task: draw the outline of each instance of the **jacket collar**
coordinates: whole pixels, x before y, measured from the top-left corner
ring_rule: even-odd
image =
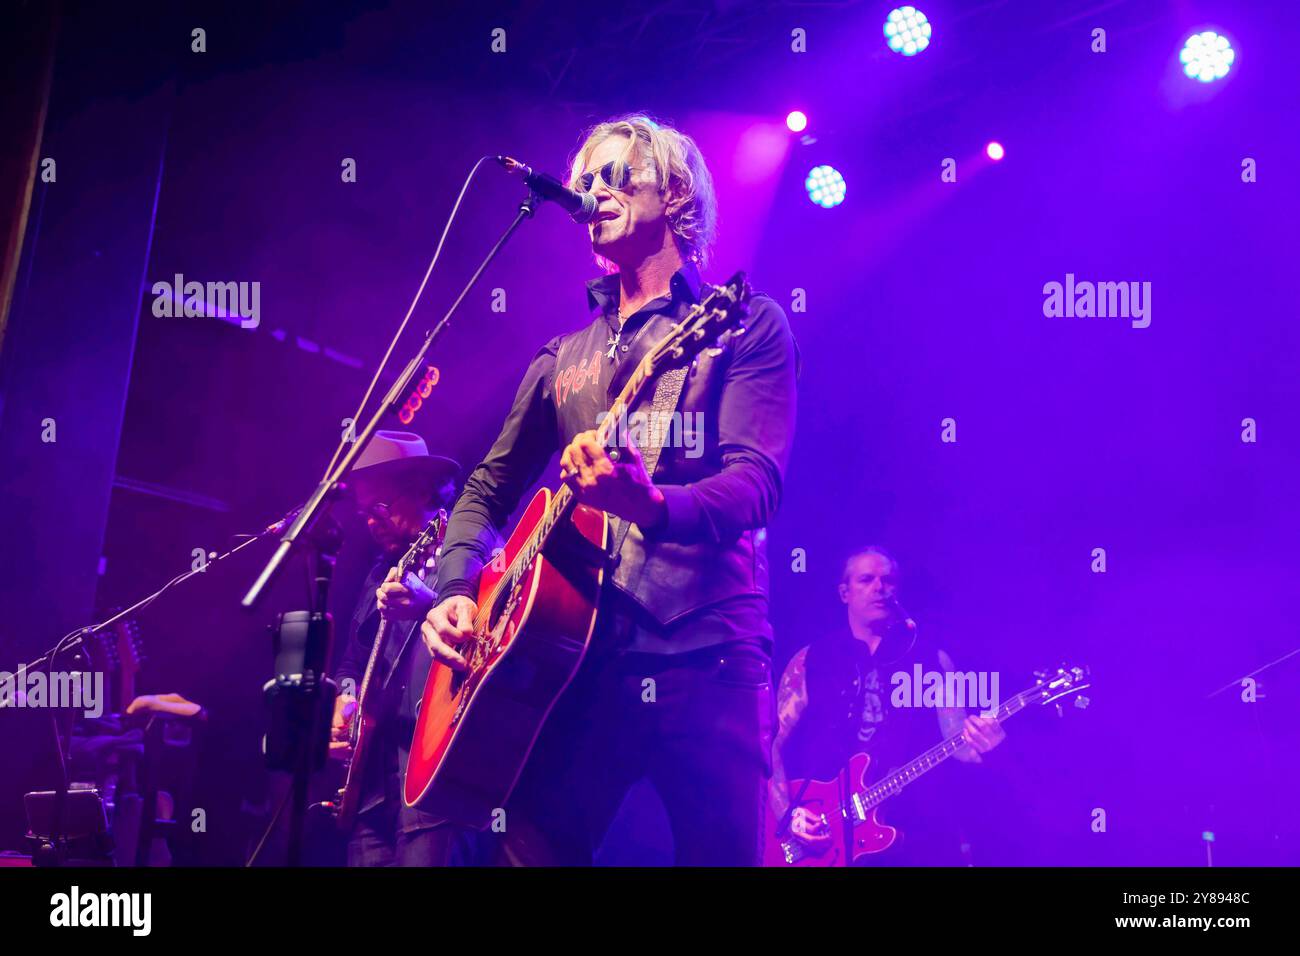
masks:
[[[612,311],[617,305],[619,294],[619,284],[618,273],[611,273],[586,282],[588,306],[589,310],[605,313]],[[698,302],[702,282],[697,266],[692,262],[687,262],[670,278],[670,292],[674,299],[683,299],[691,303]]]

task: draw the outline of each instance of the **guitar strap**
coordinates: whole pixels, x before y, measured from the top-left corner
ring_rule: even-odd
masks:
[[[646,428],[638,429],[645,437],[645,444],[638,444],[647,475],[653,480],[665,441],[671,430],[672,417],[681,396],[688,368],[677,368],[665,371],[658,379],[647,415]],[[616,558],[620,553],[631,523],[619,517],[611,516],[613,545],[610,556]]]

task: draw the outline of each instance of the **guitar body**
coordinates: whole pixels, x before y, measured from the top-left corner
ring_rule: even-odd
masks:
[[[492,650],[479,662],[469,657],[468,643],[460,649],[472,663],[469,673],[456,672],[436,661],[430,669],[417,719],[403,786],[404,801],[461,826],[481,828],[489,824],[494,810],[505,806],[546,718],[582,663],[595,625],[598,600],[605,571],[604,563],[590,558],[607,547],[609,531],[606,513],[580,504],[571,513],[569,529],[556,532],[556,540],[531,561],[515,594],[491,621]],[[482,571],[479,593],[480,608],[546,516],[552,493],[543,487],[531,501],[509,539],[500,560]],[[582,539],[580,548],[563,546],[574,541],[573,531]]]
[[[762,866],[781,867],[832,867],[854,865],[889,848],[897,839],[898,830],[881,823],[877,817],[879,806],[866,811],[865,817],[848,831],[850,822],[839,809],[844,803],[846,788],[840,779],[826,781],[809,781],[797,780],[788,782],[788,792],[793,797],[803,791],[799,804],[813,814],[822,817],[830,829],[832,838],[824,850],[818,851],[807,846],[790,834],[779,835],[777,831],[780,821],[769,811]],[[863,752],[850,758],[847,773],[848,791],[866,789],[871,757]]]

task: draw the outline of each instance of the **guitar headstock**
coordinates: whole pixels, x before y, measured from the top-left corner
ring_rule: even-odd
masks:
[[[83,636],[82,647],[92,672],[102,672],[106,674],[116,674],[120,665],[116,634],[111,631],[96,631]]]
[[[1081,709],[1088,707],[1089,699],[1081,695],[1082,691],[1090,687],[1090,671],[1087,665],[1074,665],[1063,663],[1055,667],[1034,672],[1040,704],[1045,705],[1056,702],[1066,697],[1078,695],[1075,700],[1075,706]]]
[[[751,292],[743,271],[737,273],[722,286],[704,286],[709,290],[692,309],[647,356],[652,372],[658,373],[666,369],[688,366],[706,349],[722,349],[733,339],[745,332],[743,322],[749,313],[747,305]]]
[[[435,516],[422,530],[403,555],[398,564],[399,580],[403,579],[408,571],[422,569],[430,558],[435,557],[442,546],[448,516],[446,511],[440,509]]]
[[[135,681],[145,657],[144,646],[139,624],[134,618],[126,617],[115,622],[109,627],[83,635],[82,647],[91,671],[103,673],[107,681],[111,678],[109,698],[111,711],[118,712],[125,708],[135,696]]]
[[[128,617],[116,623],[113,629],[116,641],[118,663],[123,672],[134,674],[139,672],[145,657],[144,646],[139,623],[133,618]]]
[[[144,646],[138,621],[133,618],[127,617],[116,622],[109,628],[84,635],[83,648],[92,670],[109,674],[126,673],[137,674],[144,659]],[[119,608],[111,613],[116,614]]]

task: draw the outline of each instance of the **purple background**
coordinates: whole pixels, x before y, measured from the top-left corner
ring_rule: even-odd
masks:
[[[780,515],[769,531],[778,663],[844,618],[834,588],[845,550],[868,540],[888,546],[904,564],[904,601],[924,630],[965,668],[1000,671],[1004,697],[1027,685],[1033,668],[1067,659],[1091,664],[1096,681],[1087,712],[1019,717],[987,767],[948,780],[978,864],[1200,864],[1212,829],[1216,863],[1297,864],[1297,656],[1261,676],[1263,700],[1210,692],[1296,647],[1297,339],[1290,232],[1296,212],[1294,12],[1276,5],[1228,3],[1011,3],[924,5],[936,37],[920,57],[892,55],[879,33],[889,4],[662,3],[622,12],[603,4],[430,5],[410,2],[283,6],[279,12],[159,12],[129,24],[73,6],[61,38],[46,150],[60,158],[60,184],[38,185],[33,204],[114,194],[113,159],[132,146],[105,118],[125,108],[166,143],[151,249],[120,273],[146,282],[125,403],[73,439],[116,455],[115,476],[165,489],[153,495],[117,485],[99,515],[52,518],[5,543],[20,564],[47,537],[102,527],[107,564],[90,607],[62,607],[67,626],[50,625],[60,571],[43,559],[27,562],[32,583],[0,637],[0,667],[34,655],[99,609],[130,601],[188,566],[193,547],[213,550],[275,518],[309,492],[420,279],[462,179],[479,155],[506,152],[559,174],[583,127],[618,112],[644,108],[695,135],[717,179],[722,225],[711,278],[747,267],[754,285],[786,306],[803,355],[799,430]],[[141,617],[151,654],[142,690],[182,690],[213,712],[200,789],[211,829],[192,849],[201,862],[238,862],[266,784],[256,752],[270,613],[304,601],[296,568],[253,617],[234,606],[269,550],[263,545],[159,601]],[[583,321],[583,281],[596,273],[583,232],[546,207],[487,273],[435,353],[442,379],[414,423],[433,449],[472,466],[487,448],[537,345]],[[512,214],[521,190],[495,168],[482,171],[411,328],[427,329]],[[15,326],[39,312],[40,277],[53,275],[85,311],[60,314],[88,330],[44,351],[33,373],[60,383],[85,361],[101,283],[47,235],[28,264],[29,292],[15,301]],[[179,271],[189,279],[262,282],[262,327],[251,331],[209,319],[155,319],[147,286]],[[1079,279],[1152,282],[1151,328],[1116,319],[1044,318],[1042,286],[1071,272]],[[635,794],[602,855],[607,862],[660,861],[669,852],[653,798]],[[1179,75],[1175,56],[1188,33],[1208,26],[1231,35],[1239,57],[1228,80],[1205,88]],[[807,202],[802,177],[816,163],[833,163],[848,179],[847,202],[829,211]],[[348,615],[365,561],[364,530],[353,526],[341,564],[336,607]],[[62,569],[74,588],[93,584],[99,550],[87,545]],[[97,211],[99,227],[151,214],[152,188],[126,209]],[[17,475],[8,508],[39,508],[41,485]],[[22,829],[18,789],[0,808],[6,847]],[[783,129],[790,108],[809,112],[811,145]],[[133,163],[123,177],[153,184],[157,157]],[[188,53],[188,30],[206,26],[208,53]],[[507,54],[489,53],[493,27],[507,28]],[[808,30],[808,53],[790,52],[791,28]],[[1108,53],[1090,52],[1092,28],[1107,29]],[[957,444],[939,442],[943,418],[957,419]],[[944,158],[958,160],[958,183],[939,182]],[[1259,182],[1241,182],[1242,158],[1258,160]],[[357,159],[358,182],[340,182],[342,158]],[[1239,440],[1246,416],[1259,422],[1258,444]],[[1107,549],[1107,573],[1089,571],[1093,547]],[[991,138],[1008,148],[1001,164],[982,155]],[[1107,811],[1107,833],[1091,832],[1092,809]],[[794,288],[806,290],[807,312],[789,311]],[[793,548],[806,549],[807,572],[791,571]],[[507,311],[491,312],[492,289],[506,290]],[[176,501],[179,492],[212,500],[211,508]]]

